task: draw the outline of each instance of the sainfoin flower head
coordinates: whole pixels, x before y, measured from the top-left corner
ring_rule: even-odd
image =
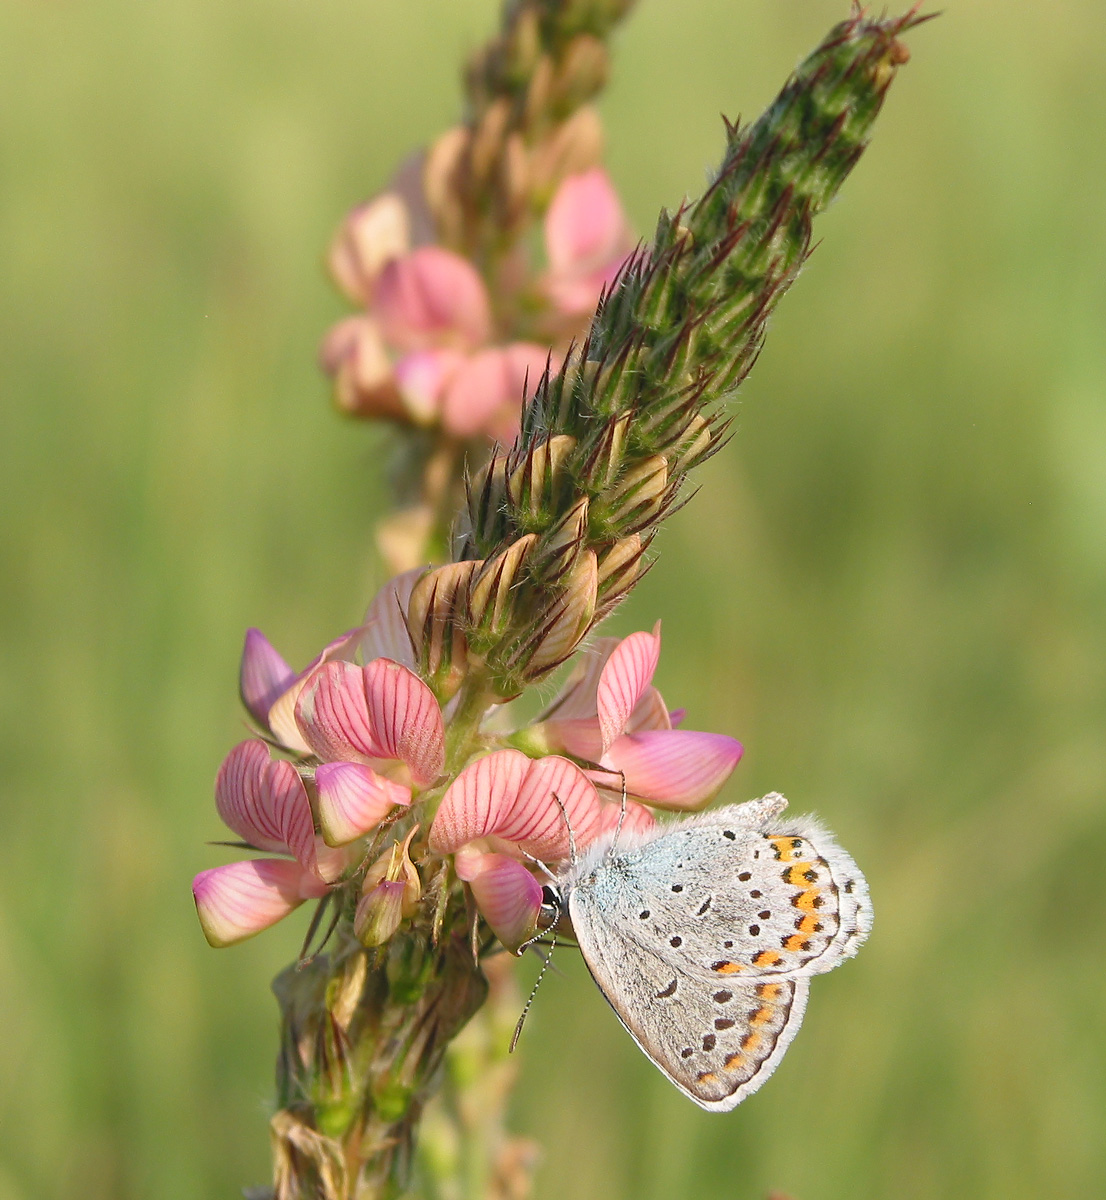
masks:
[[[358,415],[395,418],[425,425],[438,424],[455,438],[486,436],[509,441],[517,431],[523,395],[532,395],[546,368],[559,369],[564,347],[517,337],[494,315],[486,283],[469,260],[442,245],[412,243],[409,201],[395,191],[386,191],[350,213],[339,230],[330,254],[330,270],[343,291],[364,310],[335,324],[319,352],[323,367],[334,379],[339,406]],[[540,281],[539,296],[551,310],[548,334],[553,342],[572,336],[580,319],[589,315],[624,261],[633,243],[618,197],[606,173],[599,167],[563,179],[546,212],[544,231],[548,270]]]
[[[430,789],[440,798],[416,853],[416,861],[452,856],[457,877],[467,885],[490,928],[507,948],[516,949],[535,935],[541,902],[541,872],[566,861],[620,823],[628,831],[653,825],[653,808],[701,808],[727,779],[741,756],[741,743],[722,735],[677,729],[663,699],[652,683],[660,652],[660,628],[597,641],[587,650],[559,696],[537,723],[512,735],[483,734],[484,750],[452,777],[444,776],[446,720],[434,691],[418,674],[407,624],[421,570],[397,576],[371,603],[363,625],[331,643],[303,672],[294,673],[257,630],[247,636],[242,668],[242,697],[255,720],[295,762],[272,758],[260,738],[243,743],[230,753],[216,781],[216,805],[222,820],[252,848],[289,856],[235,863],[200,874],[194,888],[204,930],[213,944],[224,945],[255,933],[340,881],[360,852],[355,845],[404,812],[422,822],[420,797]],[[407,855],[415,832],[407,821],[403,872],[393,865],[362,894],[356,930],[373,945],[392,935],[423,893],[417,868]]]

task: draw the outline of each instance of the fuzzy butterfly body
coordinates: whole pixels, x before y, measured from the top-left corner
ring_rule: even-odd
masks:
[[[596,983],[638,1045],[680,1090],[708,1110],[727,1111],[758,1088],[773,1071],[801,1023],[811,975],[827,972],[857,951],[871,928],[871,910],[866,882],[853,861],[821,826],[809,818],[776,821],[788,802],[773,793],[761,799],[716,810],[642,833],[602,839],[558,881],[579,947]]]

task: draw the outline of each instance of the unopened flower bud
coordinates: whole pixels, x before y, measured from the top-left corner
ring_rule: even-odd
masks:
[[[529,534],[512,542],[507,548],[484,562],[474,577],[469,590],[469,611],[473,628],[494,638],[505,630],[510,620],[512,591],[517,585],[519,571],[538,539],[536,534]]]
[[[504,45],[504,68],[513,78],[524,79],[532,73],[541,53],[542,43],[541,15],[536,5],[519,9],[514,17]]]
[[[608,421],[589,456],[582,472],[596,491],[609,489],[621,472],[626,435],[632,417],[628,413]]]
[[[536,63],[531,75],[525,101],[525,124],[531,129],[540,128],[550,120],[550,110],[555,74],[554,64],[549,55],[543,55]]]
[[[588,34],[579,34],[569,44],[561,60],[554,83],[552,101],[561,111],[571,110],[589,101],[606,83],[609,71],[610,59],[608,50],[600,39]]]
[[[467,615],[467,592],[472,577],[481,565],[481,560],[448,564],[427,573],[414,587],[408,606],[408,625],[420,662],[420,673],[433,688],[441,702],[448,700],[457,690],[463,680],[467,659],[467,648],[463,630]]]
[[[575,561],[587,529],[589,502],[586,497],[581,497],[545,536],[541,556],[543,569],[542,578],[547,582],[557,580],[563,572],[569,569]]]
[[[597,560],[594,551],[586,550],[581,554],[567,580],[564,591],[551,608],[536,639],[536,647],[526,663],[526,673],[530,679],[536,679],[567,659],[590,627],[595,612],[597,592]]]
[[[469,156],[473,175],[478,179],[485,179],[502,152],[503,145],[511,114],[510,102],[506,97],[502,97],[489,106],[473,133]]]
[[[547,201],[564,178],[587,170],[601,162],[604,137],[601,121],[595,108],[589,105],[581,108],[558,126],[532,150],[530,162],[531,186],[541,201]]]
[[[710,422],[700,414],[693,413],[684,431],[676,444],[678,448],[669,467],[669,474],[673,477],[677,477],[685,473],[699,463],[710,449],[715,440]]]
[[[607,518],[611,525],[632,532],[640,525],[656,515],[664,504],[668,488],[668,464],[663,455],[654,455],[641,462],[620,478],[607,498],[608,509]]]
[[[403,843],[396,842],[368,869],[362,887],[362,896],[358,904],[354,921],[355,933],[365,946],[381,945],[395,933],[403,919],[412,917],[417,910],[422,893],[421,879],[409,855],[410,842],[417,831],[417,826],[408,833]]]
[[[410,856],[410,845],[420,826],[416,825],[408,833],[402,842],[394,842],[367,871],[361,891],[366,895],[381,882],[401,882],[406,886],[403,901],[403,916],[409,917],[414,915],[422,894],[421,878]]]
[[[564,464],[576,446],[576,439],[567,435],[557,435],[539,443],[530,450],[511,474],[507,487],[512,504],[536,517],[544,512],[555,492]]]
[[[365,946],[378,946],[389,940],[399,928],[403,918],[402,908],[405,886],[402,882],[383,880],[359,900],[354,919],[354,932]]]
[[[597,621],[611,611],[634,585],[646,567],[644,556],[645,544],[640,534],[634,533],[618,541],[599,558],[598,575],[599,602],[596,614]]]
[[[500,171],[500,189],[499,203],[508,224],[512,226],[526,214],[530,185],[528,157],[522,135],[516,132],[508,136],[504,145]]]
[[[494,542],[497,538],[497,524],[507,493],[507,479],[508,455],[500,453],[494,456],[475,476],[468,487],[468,503],[472,532],[475,538],[482,542]]]
[[[641,558],[645,548],[641,535],[634,533],[618,541],[600,556],[598,564],[598,583],[601,591],[616,590],[624,590],[639,574]]]
[[[459,195],[458,177],[461,163],[467,151],[471,136],[470,130],[464,126],[455,126],[444,133],[429,147],[423,166],[422,183],[427,204],[433,214],[444,242],[455,242],[463,223],[463,207]]]

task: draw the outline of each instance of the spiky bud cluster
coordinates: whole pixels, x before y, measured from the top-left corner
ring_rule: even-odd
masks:
[[[728,423],[719,407],[748,374],[762,345],[767,319],[809,255],[813,218],[827,206],[862,153],[895,71],[909,56],[897,36],[924,17],[870,20],[859,11],[836,27],[797,70],[774,103],[751,127],[727,126],[727,150],[715,182],[697,202],[660,217],[654,241],[631,258],[594,318],[589,333],[557,375],[548,374],[524,413],[522,433],[512,449],[498,454],[469,482],[467,519],[453,565],[434,574],[466,577],[466,588],[452,591],[436,617],[483,667],[498,695],[511,696],[569,655],[581,637],[627,593],[645,568],[644,553],[660,521],[676,507],[687,473],[721,447]]]
[[[588,104],[608,81],[609,57],[606,40],[635,0],[515,0],[505,9],[501,33],[473,56],[464,75],[469,109],[465,124],[449,132],[431,151],[428,175],[435,182],[430,199],[444,241],[482,261],[510,242],[534,212],[543,210],[558,180],[597,161],[603,136],[597,114]]]

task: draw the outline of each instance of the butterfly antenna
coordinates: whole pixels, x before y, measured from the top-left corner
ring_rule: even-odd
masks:
[[[554,932],[551,936],[550,948],[548,955],[543,955],[543,964],[535,981],[513,1033],[509,1047],[509,1053],[513,1053],[520,1038],[524,1023],[532,1005],[539,987],[551,962],[556,943],[556,936]]]
[[[530,854],[519,847],[519,850],[527,860],[534,864],[541,871],[555,884],[557,883],[557,876],[542,860]]]
[[[570,860],[574,870],[577,866],[578,858],[576,844],[573,830],[565,806],[555,791],[551,793],[559,808],[564,819],[568,833],[570,853]]]
[[[626,778],[624,772],[620,771],[618,773],[621,779],[621,802],[619,818],[615,830],[610,849],[612,853],[617,845],[617,844],[627,813],[627,789]]]

